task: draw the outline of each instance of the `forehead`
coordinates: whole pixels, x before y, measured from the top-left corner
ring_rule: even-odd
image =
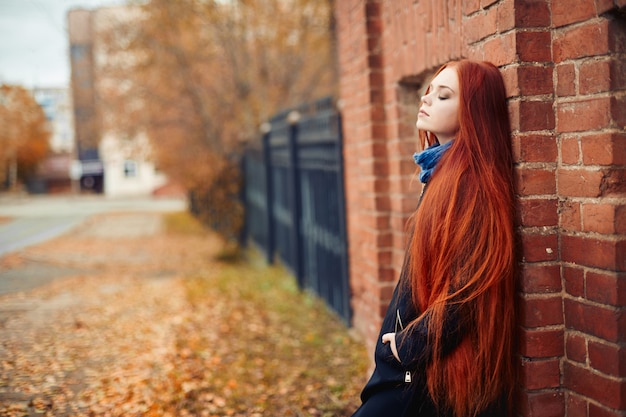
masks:
[[[446,86],[456,91],[458,90],[458,75],[456,69],[448,67],[445,67],[431,82],[431,87],[436,88],[442,86]]]

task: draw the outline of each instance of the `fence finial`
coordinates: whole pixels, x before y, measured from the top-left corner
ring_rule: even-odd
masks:
[[[263,122],[259,127],[259,129],[261,134],[266,134],[270,132],[271,130],[271,123],[267,122]]]
[[[301,117],[301,113],[295,110],[293,111],[292,111],[288,114],[287,119],[288,123],[292,125],[298,123]]]

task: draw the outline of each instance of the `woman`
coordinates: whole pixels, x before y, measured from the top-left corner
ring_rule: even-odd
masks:
[[[505,87],[498,69],[492,63],[463,60],[444,65],[436,74],[422,99],[416,125],[424,150],[414,156],[421,168],[420,179],[425,185],[420,202],[408,225],[410,238],[400,279],[383,322],[375,353],[376,368],[361,395],[363,403],[353,417],[386,416],[424,416],[449,417],[504,416],[509,414],[514,380],[513,348],[514,326],[514,192],[513,165]]]

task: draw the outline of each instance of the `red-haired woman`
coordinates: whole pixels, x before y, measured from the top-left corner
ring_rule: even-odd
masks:
[[[420,202],[409,223],[409,242],[400,279],[383,322],[375,353],[376,368],[361,395],[363,403],[353,417],[386,416],[410,416],[463,417],[504,416],[509,414],[514,380],[513,342],[515,321],[514,316],[514,183],[509,121],[504,83],[498,69],[490,63],[462,60],[445,64],[436,74],[421,100],[417,126],[424,150],[414,155],[421,168],[419,178],[425,185]]]

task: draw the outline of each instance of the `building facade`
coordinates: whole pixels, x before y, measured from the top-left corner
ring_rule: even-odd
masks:
[[[107,65],[129,57],[110,52],[116,48],[106,48],[102,45],[119,23],[124,23],[136,18],[138,9],[130,6],[101,7],[94,10],[75,9],[68,12],[72,87],[74,102],[77,154],[81,163],[81,188],[104,194],[111,197],[149,195],[167,183],[167,177],[158,170],[152,157],[150,142],[146,136],[140,132],[131,137],[120,134],[107,122],[115,119],[115,108],[103,105],[102,97],[105,88],[111,87]],[[119,80],[114,80],[114,84],[119,84]]]
[[[55,88],[35,87],[32,91],[35,99],[42,108],[50,125],[51,136],[50,141],[50,150],[54,153],[71,153],[74,149],[74,136],[73,107],[69,89],[60,87]]]
[[[65,193],[70,192],[72,187],[70,175],[71,161],[75,158],[73,153],[75,144],[74,139],[73,109],[70,91],[67,87],[36,87],[32,89],[33,98],[42,108],[46,117],[50,134],[50,154],[39,164],[37,175],[28,182],[27,187],[30,192],[39,193]]]
[[[516,410],[520,416],[625,416],[626,404],[626,1],[618,0],[540,0],[347,0],[336,2],[335,11],[344,135],[344,151],[353,324],[373,349],[382,317],[398,278],[406,241],[404,225],[417,203],[420,188],[411,154],[417,150],[415,124],[420,90],[435,69],[452,59],[467,58],[491,61],[501,68],[507,87],[515,153],[518,194],[518,227],[521,260],[519,267],[519,386]]]

